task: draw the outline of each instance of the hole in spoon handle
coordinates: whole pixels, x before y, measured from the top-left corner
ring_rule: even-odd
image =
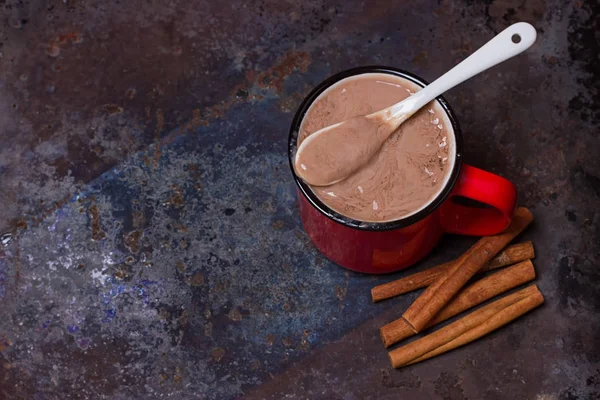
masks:
[[[535,42],[536,36],[536,32],[532,25],[524,22],[520,22],[512,25],[507,28],[496,37],[504,36],[509,38],[509,43],[512,48],[517,49],[523,51],[531,46]]]

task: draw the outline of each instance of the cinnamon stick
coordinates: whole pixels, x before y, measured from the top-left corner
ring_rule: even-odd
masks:
[[[495,257],[482,267],[479,272],[486,272],[522,261],[535,258],[535,253],[533,245],[531,241],[529,241],[509,246],[507,247]]]
[[[419,362],[462,346],[475,340],[489,333],[510,322],[542,304],[545,300],[535,284],[498,300],[482,308],[435,332],[400,348],[394,350],[389,353],[392,364],[395,368]]]
[[[377,302],[403,294],[428,286],[438,278],[442,274],[455,264],[459,260],[454,260],[428,269],[394,281],[374,287],[371,291],[373,302]],[[480,271],[480,272],[493,270],[525,260],[534,258],[535,256],[532,241],[521,243],[509,246],[486,264]]]
[[[481,279],[461,290],[453,300],[449,303],[427,324],[426,328],[429,328],[481,303],[522,284],[535,279],[535,272],[533,264],[529,259]],[[388,347],[415,334],[408,324],[402,317],[380,328],[380,335],[385,347]]]
[[[459,258],[457,262],[426,289],[405,312],[403,316],[413,331],[420,332],[429,322],[467,282],[470,278],[495,256],[512,240],[528,226],[534,218],[528,209],[521,207],[516,210],[514,218],[508,228],[503,232],[497,235],[482,238],[464,254]]]

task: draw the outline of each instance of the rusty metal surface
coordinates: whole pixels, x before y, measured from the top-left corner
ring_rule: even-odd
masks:
[[[599,223],[600,173],[598,123],[598,3],[583,1],[332,2],[154,1],[0,1],[0,238],[0,398],[53,399],[211,398],[438,399],[592,399],[600,397],[600,316]],[[343,271],[318,254],[302,230],[286,156],[286,134],[295,108],[312,87],[331,74],[350,67],[373,64],[393,65],[433,79],[508,25],[519,20],[531,21],[539,30],[538,43],[526,53],[456,88],[446,95],[460,119],[465,138],[465,161],[505,176],[517,184],[521,203],[531,208],[537,221],[523,236],[536,244],[538,282],[547,304],[492,335],[466,347],[401,371],[391,369],[376,328],[399,315],[416,294],[374,305],[368,300],[371,286],[403,275],[372,277]],[[471,238],[446,237],[433,254],[412,271],[456,257],[475,240]]]

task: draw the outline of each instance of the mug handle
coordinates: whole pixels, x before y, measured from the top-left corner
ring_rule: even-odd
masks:
[[[440,207],[441,224],[446,232],[464,235],[483,236],[493,235],[502,232],[510,223],[516,209],[517,195],[515,186],[507,179],[483,170],[464,164],[458,179],[449,197]],[[459,204],[461,198],[480,203],[472,206]]]

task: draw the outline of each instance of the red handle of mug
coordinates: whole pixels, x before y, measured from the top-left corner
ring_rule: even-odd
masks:
[[[516,209],[517,195],[515,186],[508,180],[492,173],[467,165],[463,165],[460,175],[448,199],[440,206],[441,224],[446,232],[464,235],[483,236],[493,235],[502,232],[510,223]],[[463,204],[470,201],[477,204],[472,206],[458,203],[461,199]]]

